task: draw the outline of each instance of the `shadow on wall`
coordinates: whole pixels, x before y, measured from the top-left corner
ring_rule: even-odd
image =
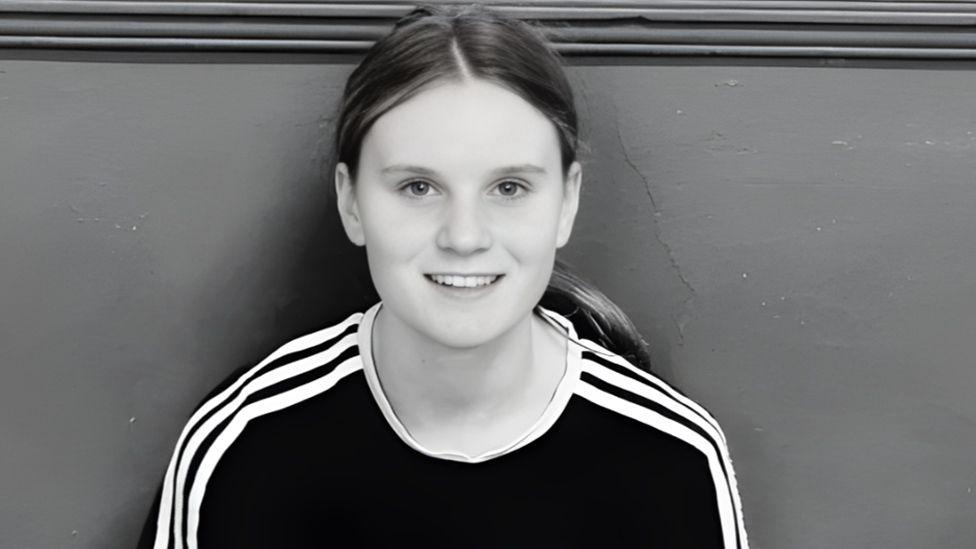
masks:
[[[370,278],[364,248],[357,247],[348,241],[337,213],[331,175],[322,184],[327,185],[326,200],[301,202],[296,205],[295,219],[309,220],[306,224],[295,228],[297,232],[306,234],[305,238],[296,237],[304,244],[297,248],[290,271],[283,281],[287,289],[286,297],[275,304],[274,326],[285,338],[306,333],[337,322],[351,314],[364,310],[379,300]]]
[[[238,249],[253,255],[262,250],[281,250],[276,257],[287,265],[276,272],[268,287],[275,293],[258,302],[271,309],[268,315],[260,315],[266,325],[258,328],[269,332],[261,334],[261,340],[272,347],[263,348],[256,357],[247,356],[248,360],[260,358],[291,339],[333,324],[353,313],[363,310],[377,301],[378,297],[370,279],[364,249],[355,246],[348,241],[337,215],[331,176],[314,182],[305,181],[288,184],[286,188],[315,190],[306,196],[295,195],[288,197],[288,204],[273,214],[283,221],[265,237],[266,241],[256,246],[251,234],[241,234]],[[221,311],[226,305],[227,293],[205,293],[198,297],[201,311]],[[247,277],[248,273],[235,272],[229,276]],[[255,265],[264,259],[258,258],[249,262]],[[204,321],[201,330],[207,329]]]
[[[379,299],[370,280],[364,249],[352,245],[346,237],[337,213],[330,180],[295,181],[282,184],[280,188],[312,190],[292,193],[280,204],[270,206],[261,216],[282,220],[274,227],[258,218],[249,220],[262,228],[255,231],[241,231],[225,246],[213,272],[206,273],[207,283],[199,287],[194,300],[194,318],[187,319],[202,338],[215,338],[203,344],[215,348],[209,364],[196,364],[191,373],[193,380],[182,380],[183,386],[189,383],[198,395],[207,394],[213,387],[212,378],[220,379],[243,364],[255,364],[281,345],[295,338],[333,324],[375,303]],[[138,540],[177,436],[163,437],[156,431],[153,445],[163,444],[152,460],[164,464],[152,472],[146,486],[109,516],[111,523],[102,526],[92,547],[120,547],[119,540]],[[197,403],[195,399],[182,409],[186,414],[163,418],[180,429]],[[268,261],[286,262],[270,270],[263,264]]]

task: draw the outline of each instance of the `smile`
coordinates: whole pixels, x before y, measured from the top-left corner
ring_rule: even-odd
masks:
[[[503,275],[463,275],[441,274],[427,274],[426,277],[437,284],[447,286],[458,288],[477,288],[486,287],[496,282]]]

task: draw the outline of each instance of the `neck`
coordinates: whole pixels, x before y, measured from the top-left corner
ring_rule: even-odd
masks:
[[[373,348],[377,373],[391,402],[399,413],[420,424],[449,420],[473,422],[492,417],[507,406],[519,401],[539,377],[543,364],[538,355],[543,328],[542,323],[533,313],[496,338],[476,347],[460,349],[445,347],[417,332],[381,308],[374,323]]]

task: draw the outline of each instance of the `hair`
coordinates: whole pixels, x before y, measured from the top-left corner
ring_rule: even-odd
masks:
[[[391,31],[372,46],[347,80],[340,105],[335,134],[333,160],[347,165],[351,179],[355,182],[362,143],[371,126],[384,114],[436,82],[447,80],[482,79],[501,86],[517,94],[547,117],[557,130],[564,176],[577,157],[580,145],[577,114],[572,90],[557,53],[549,47],[547,37],[541,29],[520,20],[506,17],[478,5],[452,6],[420,5],[397,21]],[[621,355],[646,371],[652,371],[645,341],[624,312],[595,287],[570,272],[566,264],[557,259],[548,287],[539,303],[576,321],[580,334]]]

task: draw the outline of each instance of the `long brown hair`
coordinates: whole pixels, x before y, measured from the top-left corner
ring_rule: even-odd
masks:
[[[335,135],[333,160],[348,165],[351,178],[355,181],[362,142],[368,131],[379,117],[424,89],[432,82],[476,77],[500,85],[517,94],[547,117],[557,128],[564,176],[577,157],[579,147],[578,122],[573,93],[558,54],[551,49],[543,31],[523,21],[505,17],[478,5],[456,7],[421,5],[397,21],[392,31],[376,42],[348,78],[340,106]],[[595,287],[573,274],[562,262],[557,260],[547,289],[539,304],[569,317],[580,330],[580,334],[625,357],[643,369],[650,371],[650,360],[643,340],[626,314]]]

